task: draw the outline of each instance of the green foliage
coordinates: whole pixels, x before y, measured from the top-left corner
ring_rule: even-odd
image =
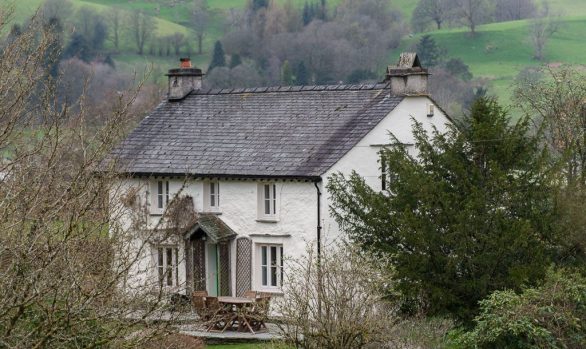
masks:
[[[472,80],[473,76],[469,69],[469,66],[465,64],[462,60],[458,58],[448,60],[445,64],[445,67],[447,71],[456,76],[466,81]]]
[[[353,71],[352,71],[348,76],[346,80],[347,83],[352,84],[356,84],[369,80],[377,79],[378,75],[368,70],[358,69]]]
[[[284,85],[293,85],[294,82],[292,70],[288,61],[285,61],[283,64],[281,74],[281,80]]]
[[[232,54],[234,55],[231,55],[230,64],[230,68],[234,68],[242,64],[242,61],[240,55],[236,54]]]
[[[506,112],[492,99],[481,98],[473,104],[471,112],[459,129],[453,127],[445,134],[434,131],[430,136],[421,123],[414,125],[415,149],[419,159],[413,158],[402,145],[382,150],[389,193],[376,192],[355,172],[348,178],[340,174],[332,176],[327,187],[332,196],[331,211],[343,230],[366,249],[392,258],[399,291],[408,299],[426,304],[430,314],[449,314],[467,323],[476,315],[479,301],[496,290],[508,289],[519,290],[521,286],[541,280],[550,261],[555,242],[552,226],[556,214],[552,198],[554,190],[548,155],[540,148],[540,137],[532,136],[528,120],[524,119],[512,125]]]
[[[213,54],[212,59],[209,66],[208,71],[210,71],[214,68],[219,67],[224,67],[226,66],[225,53],[221,42],[220,41],[216,41]]]
[[[303,61],[300,61],[296,67],[295,77],[296,79],[296,84],[299,85],[307,85],[309,82],[309,73]]]
[[[78,33],[74,33],[69,44],[65,49],[63,53],[63,58],[65,59],[75,57],[80,59],[87,63],[94,59],[95,55],[95,51],[91,47],[86,38],[82,35]]]
[[[433,67],[439,64],[442,58],[443,51],[437,44],[433,37],[429,35],[425,35],[421,37],[421,38],[416,47],[416,50],[421,62],[424,67]]]
[[[481,302],[481,313],[475,320],[475,326],[470,332],[464,333],[457,337],[456,342],[463,348],[520,348],[586,348],[586,329],[583,325],[586,321],[586,279],[581,275],[550,271],[543,285],[538,287],[524,290],[520,295],[510,290],[496,292]]]

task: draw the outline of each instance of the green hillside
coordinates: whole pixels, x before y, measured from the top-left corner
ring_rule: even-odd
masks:
[[[446,49],[448,57],[460,58],[469,65],[474,76],[490,79],[490,91],[507,101],[511,84],[518,73],[528,66],[536,66],[544,63],[533,60],[532,47],[529,36],[530,24],[527,20],[479,26],[477,37],[470,37],[465,28],[449,29],[427,33],[433,36],[439,45]],[[551,0],[552,8],[559,11],[564,15],[562,28],[550,39],[545,52],[545,61],[551,63],[568,63],[583,64],[586,60],[586,0]],[[186,34],[192,48],[195,48],[195,35],[189,27],[191,1],[143,0],[71,0],[75,7],[90,6],[102,12],[110,6],[116,6],[130,10],[144,10],[148,14],[157,18],[157,36],[163,36],[178,32]],[[215,0],[208,2],[211,10],[211,23],[204,42],[204,54],[198,55],[192,54],[192,58],[197,65],[205,68],[209,62],[213,43],[224,35],[224,22],[230,8],[243,8],[248,0]],[[140,56],[134,53],[132,42],[122,41],[121,53],[114,56],[115,61],[124,69],[140,69],[152,63],[157,71],[163,71],[176,64],[176,56]],[[15,21],[22,21],[33,13],[43,0],[19,0],[15,2],[16,8]],[[388,0],[398,9],[404,12],[408,21],[417,3],[416,0]],[[399,48],[389,53],[389,62],[395,61],[400,51],[412,48],[422,34],[407,37]],[[329,0],[330,11],[342,0]],[[306,0],[292,0],[298,6],[302,7]]]

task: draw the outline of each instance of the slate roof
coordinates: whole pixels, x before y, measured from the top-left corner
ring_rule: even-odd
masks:
[[[306,86],[211,90],[196,90],[182,100],[173,102],[166,101],[160,104],[110,155],[118,159],[119,171],[139,175],[191,175],[209,177],[249,177],[318,178],[340,159],[402,101],[403,97],[391,96],[389,84],[363,85]]]

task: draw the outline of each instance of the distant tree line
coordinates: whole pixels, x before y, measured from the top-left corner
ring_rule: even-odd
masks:
[[[248,85],[262,83],[271,85],[278,84],[330,84],[345,81],[351,82],[374,81],[388,62],[387,55],[388,50],[397,47],[408,29],[400,11],[393,9],[386,0],[342,1],[335,9],[330,10],[326,1],[307,1],[302,8],[295,7],[290,1],[283,4],[275,2],[251,2],[245,10],[232,12],[228,31],[215,47],[206,82],[209,86],[226,87],[237,84]],[[219,56],[236,57],[239,64],[234,64],[233,59],[223,59]]]

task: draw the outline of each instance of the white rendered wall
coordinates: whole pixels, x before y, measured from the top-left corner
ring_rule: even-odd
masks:
[[[293,181],[227,180],[220,180],[220,210],[214,210],[222,221],[238,233],[238,237],[249,236],[253,243],[253,256],[252,285],[254,289],[260,289],[260,279],[256,253],[258,244],[276,244],[283,245],[285,259],[295,259],[305,254],[308,244],[315,243],[317,220],[317,193],[313,182]],[[204,205],[203,195],[205,180],[196,180],[186,181],[180,179],[158,178],[164,180],[169,180],[170,199],[176,194],[192,196],[196,210],[202,213]],[[275,182],[277,191],[277,213],[276,220],[270,221],[259,219],[258,210],[259,184]],[[133,270],[135,274],[130,279],[135,286],[156,282],[157,278],[156,262],[151,249],[145,249],[141,258]],[[150,182],[145,179],[128,179],[120,182],[120,193],[125,194],[133,188],[137,191],[143,205],[150,205]],[[176,244],[179,249],[179,284],[184,285],[185,279],[184,246],[182,240],[164,242],[167,244]],[[144,232],[136,232],[137,236],[136,245],[140,245],[140,236],[149,236],[149,230],[158,226],[161,215],[148,215],[147,216],[147,226]],[[121,226],[128,230],[132,228],[132,215],[128,213],[117,220],[113,219],[114,225]],[[232,267],[232,289],[235,289],[236,247],[232,242]],[[111,207],[120,206],[119,195],[112,195]],[[146,271],[151,270],[150,276]]]
[[[403,144],[413,145],[415,143],[412,131],[413,120],[422,123],[425,129],[431,132],[435,126],[441,133],[447,131],[447,125],[451,123],[444,113],[435,105],[433,117],[428,117],[429,105],[434,103],[430,98],[423,96],[407,97],[391,112],[352,149],[323,175],[323,187],[325,188],[331,175],[339,172],[345,175],[349,175],[354,170],[365,179],[367,184],[376,190],[381,190],[381,180],[380,157],[379,153],[383,145],[388,145],[392,143],[391,133]],[[329,214],[329,206],[331,201],[329,193],[325,192],[322,203],[323,228],[326,244],[331,243],[339,237],[340,231],[338,226],[334,220]],[[410,146],[408,151],[413,151],[414,147]]]

